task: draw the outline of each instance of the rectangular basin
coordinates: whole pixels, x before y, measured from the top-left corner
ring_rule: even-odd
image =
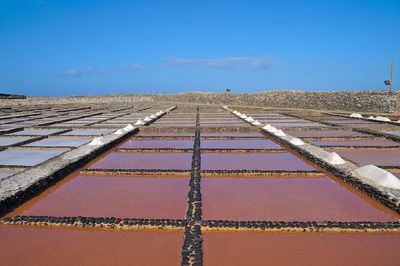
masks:
[[[247,139],[243,140],[244,139],[238,139],[234,140],[228,139],[230,140],[201,140],[201,148],[206,149],[282,149],[282,148],[271,140],[265,139],[256,139],[252,140]]]
[[[183,219],[187,206],[187,194],[189,190],[189,178],[168,176],[167,177],[125,176],[89,176],[79,175],[79,176],[68,178],[15,210],[11,215],[58,216],[56,217],[71,216],[104,217],[136,218],[159,219]]]
[[[202,161],[202,170],[268,170],[272,171],[276,170],[287,171],[313,171],[316,169],[290,153],[272,153],[270,154],[264,153],[204,153],[201,155]]]
[[[50,137],[52,138],[47,138],[24,145],[24,146],[33,147],[77,147],[89,142],[93,139],[91,138],[65,138],[59,137],[61,138],[55,137]]]
[[[301,138],[310,137],[308,138],[317,137],[360,137],[367,136],[369,135],[353,131],[349,131],[329,130],[306,130],[304,131],[287,131],[287,133],[293,136]]]
[[[120,265],[179,265],[181,261],[180,253],[182,244],[183,236],[183,232],[153,231],[130,231],[132,232],[81,229],[47,228],[43,228],[0,225],[0,249],[2,253],[1,262],[2,265],[28,265],[32,266],[39,265],[43,266],[66,265],[95,265],[99,266]]]
[[[113,130],[107,129],[73,129],[73,130],[62,134],[60,135],[73,136],[77,136],[94,135],[105,135],[110,133],[114,131]]]
[[[0,152],[0,164],[5,165],[32,166],[36,165],[45,161],[51,158],[61,154],[67,150],[30,150],[5,150]]]
[[[0,146],[8,146],[17,144],[28,140],[32,138],[30,137],[24,137],[20,136],[22,137],[0,137]]]
[[[109,154],[105,157],[92,164],[88,169],[142,169],[146,170],[153,169],[159,169],[166,170],[170,169],[187,170],[191,170],[192,157],[192,153],[124,153],[120,153],[114,152]]]
[[[394,166],[400,166],[400,149],[393,150],[377,149],[366,148],[360,149],[334,149],[334,148],[330,151],[335,151],[341,156],[358,164],[362,166],[362,165],[373,164],[377,166],[389,167]]]
[[[394,221],[400,218],[395,212],[377,203],[359,192],[337,183],[328,177],[309,178],[285,177],[245,178],[202,178],[201,187],[203,203],[203,220],[227,220],[246,221],[250,220],[287,221],[386,221]]]
[[[255,132],[214,132],[202,132],[201,131],[200,136],[205,138],[210,137],[250,137],[250,138],[255,137],[263,137],[263,135],[259,133]]]
[[[155,140],[143,139],[145,140],[134,139],[130,139],[119,146],[119,148],[160,148],[181,149],[192,149],[194,145],[194,140],[161,140],[159,139]]]
[[[10,135],[45,135],[52,134],[62,131],[58,129],[24,129],[24,130],[11,133],[7,134]]]
[[[216,233],[218,232],[206,233],[203,232],[203,257],[204,265],[228,265],[233,266],[238,265],[250,265],[254,266],[271,265],[292,265],[309,266],[332,265],[361,265],[365,266],[374,265],[400,265],[400,260],[398,255],[400,242],[400,234],[388,234],[382,233],[370,234],[366,233],[354,234],[303,233],[294,234],[290,233]]]
[[[319,146],[326,146],[324,147],[333,146],[344,146],[365,147],[392,147],[396,146],[400,147],[400,142],[390,141],[392,140],[380,139],[367,139],[365,140],[345,140],[325,141],[318,141],[310,142],[313,144]]]

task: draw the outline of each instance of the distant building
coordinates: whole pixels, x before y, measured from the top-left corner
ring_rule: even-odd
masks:
[[[24,95],[21,95],[7,94],[0,93],[0,99],[25,99],[28,98]]]

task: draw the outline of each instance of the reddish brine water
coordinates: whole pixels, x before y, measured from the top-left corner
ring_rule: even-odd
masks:
[[[201,148],[206,149],[282,149],[281,147],[272,141],[267,139],[247,140],[242,140],[238,139],[240,140],[201,140]]]
[[[327,177],[315,178],[277,178],[269,177],[267,178],[203,178],[201,186],[203,205],[203,219],[210,220],[242,220],[303,221],[394,221],[400,218],[394,211],[380,205],[353,189],[351,191]]]
[[[183,237],[183,232],[153,231],[135,231],[127,232],[114,230],[112,231],[103,230],[50,228],[30,227],[0,225],[0,235],[1,239],[0,244],[1,255],[0,262],[1,265],[46,265],[50,266],[59,265],[102,265],[106,266],[113,265],[179,265],[181,261],[180,255]]]
[[[38,216],[42,215],[51,216],[83,216],[94,217],[149,218],[155,219],[159,218],[178,219],[184,219],[187,203],[187,196],[189,179],[184,177],[170,177],[122,176],[76,176],[66,180],[16,209],[10,216],[21,215],[33,215]]]
[[[373,164],[379,166],[400,166],[400,149],[391,150],[379,149],[369,149],[366,148],[362,149],[330,149],[336,152],[343,157],[352,161],[360,165]]]
[[[204,153],[201,155],[202,161],[202,170],[270,170],[293,171],[312,171],[316,169],[290,153],[215,153]]]
[[[259,133],[253,132],[201,132],[201,137],[263,137],[263,135]]]
[[[157,169],[162,169],[169,170],[167,169],[191,170],[192,153],[138,153],[123,153],[113,152],[102,158],[91,165],[88,169]]]
[[[293,136],[302,138],[305,137],[358,137],[367,136],[369,135],[353,131],[348,131],[328,130],[306,130],[304,131],[287,131],[287,133]]]
[[[192,149],[194,144],[194,140],[159,140],[161,139],[156,140],[142,139],[144,140],[132,139],[125,142],[118,147],[121,148],[161,148],[182,149]]]
[[[380,147],[399,146],[400,148],[400,142],[390,141],[392,140],[380,139],[371,139],[367,140],[345,140],[325,141],[317,141],[311,142],[312,144],[320,146],[347,146],[366,147],[370,146],[375,147]]]
[[[368,233],[347,234],[321,233],[233,233],[212,232],[212,233],[203,232],[202,236],[203,240],[203,257],[204,265],[210,266],[229,265],[250,265],[254,266],[273,265],[291,266],[294,265],[315,266],[326,265],[345,265],[360,266],[391,265],[395,266],[400,265],[399,249],[400,243],[400,234]]]

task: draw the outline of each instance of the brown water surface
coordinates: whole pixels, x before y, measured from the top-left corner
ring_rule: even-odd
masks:
[[[319,178],[206,178],[202,179],[201,184],[203,203],[203,218],[207,220],[215,219],[230,220],[250,220],[323,221],[331,220],[336,221],[393,221],[400,218],[397,214],[385,207],[379,205],[359,192],[352,193],[347,189],[327,177]]]
[[[102,265],[106,266],[113,265],[179,265],[181,260],[180,254],[183,236],[182,232],[174,232],[136,231],[132,232],[97,230],[79,229],[44,228],[0,225],[0,248],[1,252],[0,265],[47,265],[51,266],[58,265]]]
[[[96,176],[76,176],[69,179],[48,190],[42,194],[13,211],[9,216],[21,215],[72,216],[106,217],[137,218],[154,218],[183,219],[187,206],[188,178],[158,177],[152,177]]]
[[[271,234],[263,233],[208,233],[202,232],[203,242],[204,265],[208,266],[231,265],[250,265],[254,266],[273,265],[303,265],[307,266],[334,265],[350,265],[354,266],[379,265],[400,265],[399,249],[400,243],[400,234],[384,234],[386,233],[372,234],[363,233],[357,234],[294,233],[275,233]]]

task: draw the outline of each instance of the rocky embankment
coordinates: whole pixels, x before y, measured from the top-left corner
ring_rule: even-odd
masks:
[[[389,96],[388,91],[347,91],[325,92],[286,91],[269,91],[267,92],[235,94],[209,93],[189,93],[170,95],[156,95],[152,97],[157,100],[174,100],[184,102],[192,102],[210,104],[223,104],[253,106],[291,108],[326,110],[336,110],[366,112],[381,112],[385,113],[400,112],[400,93],[396,92],[393,96]]]
[[[286,91],[279,90],[255,93],[216,93],[194,92],[171,94],[122,94],[93,96],[71,97],[29,97],[26,99],[4,99],[0,101],[0,106],[21,104],[26,105],[65,104],[96,104],[121,102],[144,102],[161,101],[187,103],[210,104],[223,104],[268,107],[293,108],[324,110],[335,110],[365,112],[376,112],[387,113],[400,112],[400,92],[395,92],[391,97],[387,91],[331,91],[326,92]]]

